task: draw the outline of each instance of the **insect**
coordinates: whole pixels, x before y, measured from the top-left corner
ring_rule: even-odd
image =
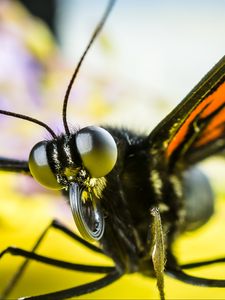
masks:
[[[104,287],[121,278],[124,274],[138,272],[149,277],[155,277],[161,299],[165,299],[164,290],[164,273],[184,282],[196,285],[214,287],[225,287],[225,280],[204,278],[188,275],[184,270],[224,261],[224,258],[198,262],[181,266],[173,252],[172,246],[176,238],[188,229],[195,229],[207,222],[213,213],[214,201],[209,183],[205,177],[194,165],[205,158],[221,152],[225,147],[224,104],[225,57],[220,61],[170,114],[148,135],[138,135],[129,130],[104,127],[88,126],[74,132],[70,130],[67,121],[67,107],[70,91],[86,53],[101,29],[115,1],[110,1],[105,13],[94,33],[74,73],[66,93],[63,105],[63,121],[65,132],[59,136],[47,125],[41,121],[28,116],[1,110],[0,113],[32,122],[44,127],[52,136],[51,140],[38,142],[31,150],[29,160],[25,161],[0,157],[0,169],[4,171],[21,172],[31,175],[34,179],[47,188],[62,190],[71,208],[76,225],[83,239],[76,235],[61,223],[55,220],[45,230],[30,252],[19,248],[8,247],[0,254],[1,260],[6,253],[21,256],[27,259],[19,269],[4,292],[3,298],[7,295],[25,270],[28,260],[34,260],[66,269],[90,273],[105,274],[100,279],[72,288],[43,295],[26,297],[26,299],[65,299],[89,293]],[[104,254],[113,260],[114,266],[96,266],[71,263],[61,260],[54,259],[37,254],[36,250],[43,240],[50,228],[55,228],[94,252]],[[92,241],[99,242],[99,247],[93,245]]]

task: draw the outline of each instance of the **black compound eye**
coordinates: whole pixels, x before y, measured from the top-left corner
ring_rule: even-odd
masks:
[[[42,142],[37,143],[32,149],[30,153],[29,160],[29,167],[31,174],[37,182],[44,186],[45,187],[50,189],[54,189],[58,190],[63,188],[57,181],[57,180],[52,171],[48,163],[47,155],[46,150],[46,146],[47,142],[45,141],[40,141]]]
[[[91,176],[96,178],[105,176],[112,170],[116,162],[117,158],[117,147],[115,142],[113,138],[109,132],[102,128],[94,126],[89,126],[82,129],[77,133],[76,138],[76,145],[84,166],[89,172]]]

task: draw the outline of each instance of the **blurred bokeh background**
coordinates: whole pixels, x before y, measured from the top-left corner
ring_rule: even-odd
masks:
[[[118,1],[101,35],[96,41],[84,63],[71,95],[68,113],[69,125],[82,127],[88,124],[108,124],[132,128],[139,132],[149,132],[190,90],[200,79],[225,53],[225,2],[217,0],[213,1],[173,1],[124,0]],[[61,112],[63,99],[71,74],[107,4],[106,0],[20,1],[0,0],[0,108],[22,113],[40,119],[48,124],[57,132],[62,132]],[[29,178],[21,175],[8,174],[0,172],[0,251],[11,244],[29,250],[52,218],[58,218],[70,227],[75,228],[70,212],[59,194],[43,190]],[[223,187],[224,162],[213,159],[202,166],[211,179],[217,199],[216,214],[208,224],[194,233],[187,234],[176,243],[175,250],[181,262],[211,258],[225,255],[225,246],[222,241],[225,228],[224,192]],[[99,275],[90,275],[58,269],[31,262],[28,269],[11,295],[10,300],[20,296],[38,294],[67,288],[99,278]],[[0,115],[0,156],[27,159],[30,150],[35,143],[48,137],[48,133],[38,126]],[[85,299],[158,299],[158,294],[154,280],[136,274],[125,277],[113,285],[95,293],[81,297]],[[51,231],[38,252],[73,262],[99,264],[111,264],[109,260],[92,254],[58,232]],[[166,299],[224,299],[225,291],[221,289],[200,288],[184,284],[166,277]],[[22,259],[8,255],[0,261],[0,290],[2,290],[20,264]],[[196,270],[191,274],[225,279],[224,274],[224,266],[220,265]]]

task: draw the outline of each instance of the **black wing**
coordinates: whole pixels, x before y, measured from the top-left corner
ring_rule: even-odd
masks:
[[[199,83],[185,98],[153,131],[149,136],[149,141],[152,151],[160,151],[166,158],[169,163],[172,167],[178,164],[184,167],[197,162],[209,156],[217,153],[225,149],[225,55],[206,75]]]

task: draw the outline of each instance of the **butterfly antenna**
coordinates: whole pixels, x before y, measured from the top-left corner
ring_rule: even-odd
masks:
[[[66,91],[63,103],[63,110],[62,115],[63,119],[63,123],[65,130],[66,134],[68,135],[71,133],[70,132],[67,121],[67,109],[69,96],[73,85],[78,73],[84,59],[94,41],[99,33],[103,27],[114,5],[116,1],[117,0],[111,0],[109,2],[104,14],[103,14],[102,18],[99,23],[96,27],[95,31],[94,31],[90,40],[79,61],[70,81]]]
[[[29,116],[16,113],[8,111],[2,110],[0,110],[0,114],[6,115],[21,119],[37,124],[45,128],[51,135],[54,139],[57,139],[57,136],[51,128],[46,124],[45,123],[38,120],[34,118],[30,117]]]

